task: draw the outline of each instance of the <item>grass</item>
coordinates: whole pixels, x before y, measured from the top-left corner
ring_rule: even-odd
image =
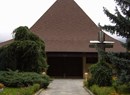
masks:
[[[37,91],[40,89],[40,85],[39,84],[35,84],[32,86],[20,88],[11,88],[5,87],[3,91],[1,93],[0,91],[0,95],[32,95]]]
[[[117,92],[113,86],[107,87],[99,87],[98,85],[94,85],[89,88],[92,92],[93,93],[95,94],[93,95],[130,95],[130,93],[126,92],[129,90],[126,91],[124,88],[124,85],[123,88],[122,86],[119,92]]]
[[[116,92],[114,88],[112,87],[100,87],[96,85],[94,85],[90,87],[90,90],[96,95],[119,95],[117,94],[116,93]]]
[[[98,85],[94,85],[90,86],[88,85],[88,81],[86,80],[83,81],[84,86],[90,90],[94,95],[130,95],[130,86],[125,85],[127,84],[121,85],[116,86],[118,85],[114,85],[114,81],[112,86],[108,86],[100,87]]]

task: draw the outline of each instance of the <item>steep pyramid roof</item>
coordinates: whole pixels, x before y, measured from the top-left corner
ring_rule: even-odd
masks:
[[[89,47],[89,41],[92,40],[97,39],[97,35],[100,30],[99,29],[94,23],[84,12],[77,4],[74,0],[57,0],[50,8],[46,13],[41,16],[41,17],[31,28],[32,31],[45,41],[46,47],[46,51],[51,52],[94,52],[97,50],[90,48]],[[124,51],[124,50],[118,41],[115,40],[107,36],[106,39],[107,40],[113,40],[117,43],[114,44],[114,49],[113,47],[112,51]]]
[[[98,32],[100,31],[99,29],[94,23],[86,14],[77,4],[74,0],[57,0],[49,9],[46,13],[42,15],[40,19],[31,27],[31,31],[35,33],[37,35],[43,40],[45,41],[46,47],[46,51],[49,52],[96,52],[96,49],[92,48],[89,48],[90,40],[97,40]],[[125,51],[125,49],[121,46],[119,41],[117,41],[112,38],[108,36],[106,36],[106,40],[114,41],[115,43],[113,48],[108,50],[111,50],[109,51],[120,52]],[[5,43],[0,44],[0,46],[6,44],[9,42],[7,42],[3,42]],[[9,43],[12,42],[12,39],[10,42]]]

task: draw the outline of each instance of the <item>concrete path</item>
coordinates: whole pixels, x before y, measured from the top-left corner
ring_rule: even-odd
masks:
[[[81,79],[54,79],[50,85],[49,86],[47,90],[40,93],[42,94],[39,95],[89,95],[89,94],[83,87],[83,80]]]

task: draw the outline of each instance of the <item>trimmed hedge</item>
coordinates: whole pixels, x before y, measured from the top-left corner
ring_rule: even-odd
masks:
[[[44,75],[36,73],[28,72],[22,72],[14,71],[16,72],[12,71],[0,71],[0,83],[3,83],[5,86],[10,87],[26,87],[34,84],[37,83],[41,85],[41,87],[47,88],[48,84],[49,86],[50,81],[51,81],[49,76],[48,75]]]

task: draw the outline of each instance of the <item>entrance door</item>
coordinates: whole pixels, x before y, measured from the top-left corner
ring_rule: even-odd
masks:
[[[48,72],[48,75],[56,77],[67,77],[65,78],[70,77],[82,77],[82,70],[83,72],[82,68],[83,70],[82,65],[82,58],[80,57],[49,57],[48,60],[49,68],[47,72]]]

